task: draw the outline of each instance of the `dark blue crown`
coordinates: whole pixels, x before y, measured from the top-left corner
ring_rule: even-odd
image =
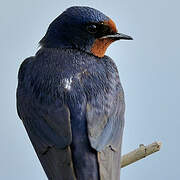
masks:
[[[74,6],[69,8],[65,11],[53,21],[50,25],[46,34],[40,42],[40,45],[44,47],[56,48],[63,47],[77,48],[86,51],[90,51],[92,45],[95,39],[95,38],[86,31],[86,24],[92,22],[99,22],[108,21],[109,19],[108,17],[99,11],[95,9],[89,7],[81,6]]]

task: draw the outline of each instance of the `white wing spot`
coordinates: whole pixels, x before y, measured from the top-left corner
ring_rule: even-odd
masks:
[[[71,79],[66,79],[68,78],[64,79],[64,88],[68,90],[72,89],[71,88],[72,81],[72,77],[69,78]]]

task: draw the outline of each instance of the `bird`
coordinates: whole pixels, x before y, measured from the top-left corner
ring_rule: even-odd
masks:
[[[49,26],[45,35],[39,42],[40,46],[35,55],[27,58],[23,61],[19,69],[18,76],[18,84],[16,93],[17,109],[18,114],[23,123],[32,144],[44,170],[49,180],[120,180],[121,153],[122,140],[124,125],[124,114],[125,110],[124,93],[120,80],[117,67],[112,59],[105,55],[106,50],[110,44],[118,40],[132,40],[132,37],[118,32],[115,24],[113,20],[98,10],[85,6],[72,6],[67,9],[58,16]]]

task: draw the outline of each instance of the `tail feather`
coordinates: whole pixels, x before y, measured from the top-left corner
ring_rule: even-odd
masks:
[[[49,148],[47,152],[43,154],[37,152],[38,156],[39,159],[49,180],[76,180],[76,179],[73,168],[72,160],[71,156],[71,152],[70,147],[67,147],[63,149],[59,149],[52,147],[50,148]]]
[[[100,178],[102,180],[119,180],[120,178],[120,168],[121,150],[115,151],[110,147],[106,147],[105,149],[100,152],[98,152],[98,160],[99,164]]]

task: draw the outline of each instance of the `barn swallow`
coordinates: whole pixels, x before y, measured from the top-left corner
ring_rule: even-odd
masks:
[[[67,9],[51,23],[45,35],[40,42],[40,48],[35,55],[24,60],[20,67],[18,76],[17,99],[17,108],[18,114],[23,123],[34,148],[45,172],[49,180],[120,180],[121,147],[124,123],[124,113],[125,107],[123,90],[120,81],[117,68],[113,60],[109,57],[105,55],[106,50],[110,44],[118,40],[132,40],[132,37],[118,32],[115,23],[108,17],[98,10],[89,7],[79,6],[75,6]]]

